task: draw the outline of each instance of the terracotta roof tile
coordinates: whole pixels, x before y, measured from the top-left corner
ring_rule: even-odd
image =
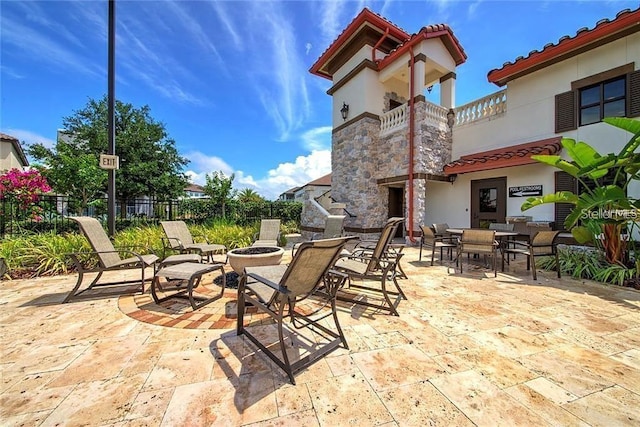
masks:
[[[531,155],[542,154],[552,155],[558,153],[562,147],[560,143],[562,137],[555,137],[543,140],[528,143],[505,147],[498,149],[466,155],[444,166],[444,171],[446,175],[474,172],[536,163],[536,161],[531,159]]]
[[[574,36],[566,35],[560,38],[557,43],[546,43],[541,51],[533,50],[526,57],[522,56],[517,57],[513,62],[505,62],[501,68],[491,70],[488,74],[488,81],[502,87],[509,81],[540,69],[559,61],[573,56],[611,41],[617,38],[640,30],[640,8],[634,10],[626,9],[618,13],[615,19],[611,20],[605,18],[598,21],[592,30],[587,27],[580,28]]]

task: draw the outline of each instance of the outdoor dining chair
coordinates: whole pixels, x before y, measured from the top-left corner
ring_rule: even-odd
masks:
[[[396,266],[403,255],[400,251],[390,250],[389,246],[399,225],[403,223],[404,218],[395,217],[388,220],[382,230],[378,240],[373,248],[366,247],[356,248],[351,252],[344,251],[341,257],[335,264],[336,269],[348,275],[349,279],[349,288],[361,289],[381,294],[382,302],[378,304],[370,302],[365,298],[348,298],[340,294],[338,299],[362,305],[385,310],[394,315],[399,316],[396,306],[401,299],[407,299],[397,280],[398,276]],[[389,280],[394,284],[396,291],[391,291],[386,288]],[[358,285],[353,283],[353,279],[360,280]],[[395,296],[395,303],[391,300],[390,296]],[[373,283],[379,282],[379,286]]]
[[[254,235],[252,246],[270,246],[277,247],[280,235],[280,226],[281,222],[280,219],[262,219],[259,232]]]
[[[166,237],[162,238],[165,249],[175,250],[181,253],[198,253],[212,263],[214,254],[226,254],[227,250],[226,246],[219,244],[215,244],[209,243],[205,236],[199,236],[206,242],[195,242],[194,238],[188,228],[184,221],[161,221],[160,223],[164,231]]]
[[[530,242],[510,241],[508,245],[503,249],[502,258],[502,271],[504,271],[505,259],[510,254],[521,254],[527,256],[527,270],[531,269],[534,281],[538,279],[536,271],[535,258],[542,256],[553,256],[555,259],[555,264],[558,278],[561,277],[559,258],[555,241],[560,231],[539,231],[532,237]]]
[[[495,238],[495,230],[479,229],[464,229],[458,243],[456,253],[456,263],[459,263],[460,269],[460,273],[463,273],[463,263],[461,259],[461,254],[470,254],[489,255],[492,259],[494,273],[494,277],[497,277],[497,254],[499,245]]]
[[[94,251],[89,251],[69,254],[78,273],[78,279],[74,287],[62,302],[66,303],[77,298],[91,296],[85,292],[97,287],[114,286],[120,286],[120,289],[109,292],[101,293],[101,295],[111,295],[123,293],[121,286],[131,283],[140,283],[139,292],[144,293],[145,272],[146,268],[151,267],[155,269],[155,264],[160,258],[154,254],[141,254],[133,250],[136,248],[115,248],[101,224],[97,219],[89,217],[71,217],[78,225]],[[140,270],[140,279],[132,280],[98,283],[104,272],[118,270],[128,270],[135,269]],[[80,290],[85,273],[97,273],[97,275],[86,289]],[[122,259],[121,254],[128,257]]]
[[[450,256],[457,247],[457,244],[453,237],[437,236],[431,228],[425,225],[420,225],[422,232],[422,236],[420,241],[419,258],[421,262],[423,246],[431,249],[431,264],[433,267],[435,253],[438,248],[440,251],[440,262],[442,265],[443,251],[446,248]]]
[[[245,336],[276,364],[286,372],[292,384],[295,384],[295,374],[342,345],[347,350],[348,345],[339,323],[336,310],[336,292],[345,282],[347,276],[331,269],[338,258],[348,237],[347,238],[324,239],[302,243],[289,265],[245,267],[238,289],[237,318],[237,334]],[[277,350],[272,350],[273,341],[264,329],[264,321],[259,321],[254,335],[252,322],[245,324],[245,307],[249,304],[272,318],[276,326],[279,346]],[[295,329],[309,328],[314,335],[294,334]],[[330,329],[329,323],[323,319],[332,317],[336,330]],[[288,326],[285,332],[285,318],[290,318],[292,329]],[[320,339],[327,343],[319,343]]]

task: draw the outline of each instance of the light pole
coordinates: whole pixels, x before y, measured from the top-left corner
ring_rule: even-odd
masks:
[[[108,0],[109,9],[108,18],[108,154],[115,155],[115,39],[115,0]],[[115,233],[115,215],[116,211],[115,194],[115,168],[108,170],[108,207],[107,211],[108,221],[108,231],[110,236],[113,237]]]

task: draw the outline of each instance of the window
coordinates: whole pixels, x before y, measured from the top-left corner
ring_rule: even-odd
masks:
[[[571,83],[571,91],[565,92],[555,96],[555,132],[560,133],[576,129],[580,126],[601,122],[604,117],[635,117],[640,116],[640,70],[634,72],[635,64],[631,63]]]
[[[601,122],[604,117],[624,117],[626,110],[626,77],[624,76],[588,87],[579,90],[580,108],[580,126]]]

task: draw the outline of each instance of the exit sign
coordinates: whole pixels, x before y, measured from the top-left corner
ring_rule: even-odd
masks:
[[[101,154],[100,157],[99,162],[100,168],[112,170],[119,169],[119,158],[117,155],[113,155]]]

